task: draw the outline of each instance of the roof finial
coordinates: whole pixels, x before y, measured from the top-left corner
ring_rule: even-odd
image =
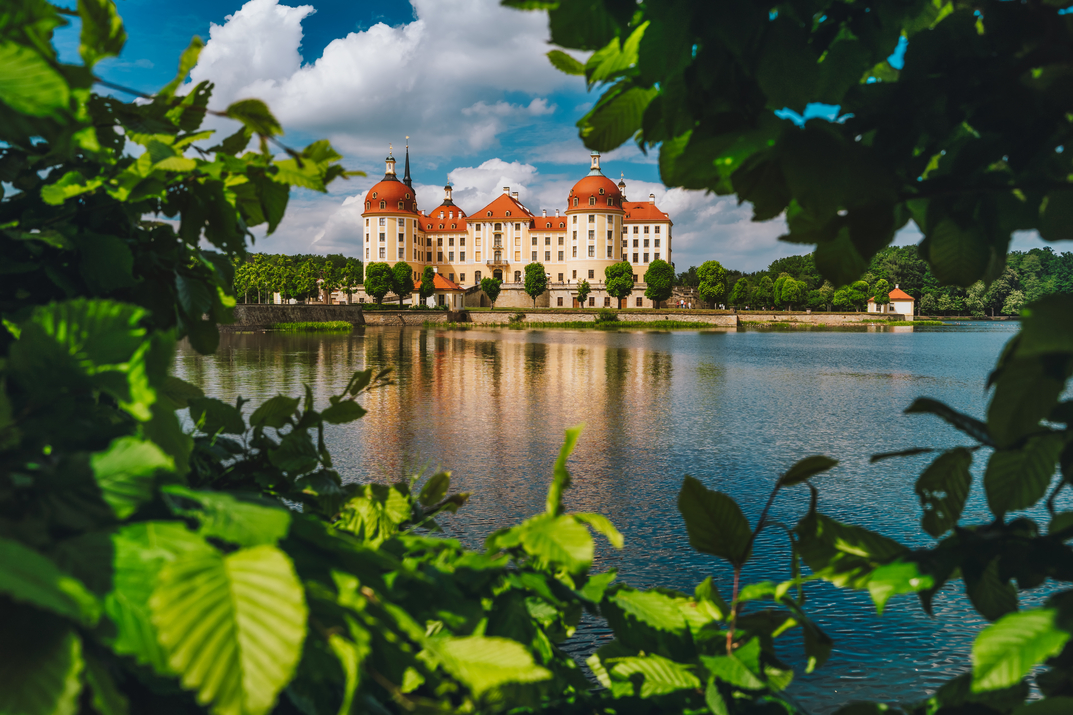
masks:
[[[410,168],[408,150],[408,141],[409,137],[407,134],[406,139],[406,144],[405,165],[403,181],[408,187],[412,188],[412,183],[410,175]]]
[[[392,156],[393,154],[393,147],[392,143],[389,143],[389,156]]]

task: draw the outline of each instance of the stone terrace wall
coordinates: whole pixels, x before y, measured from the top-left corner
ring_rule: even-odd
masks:
[[[638,311],[636,312],[619,312],[619,320],[627,322],[647,322],[658,323],[667,320],[674,321],[695,322],[700,326],[711,326],[733,328],[738,324],[737,316],[727,313],[713,313],[682,311]],[[580,311],[568,309],[549,309],[540,311],[524,310],[516,311],[525,315],[525,322],[544,323],[594,322],[598,313],[591,311]],[[514,313],[496,310],[495,312],[483,311],[467,311],[467,322],[478,324],[506,323]]]
[[[411,311],[407,310],[363,311],[360,305],[308,305],[238,304],[234,311],[235,323],[219,326],[221,330],[230,332],[269,329],[273,324],[293,322],[321,322],[344,321],[356,325],[421,325],[426,322],[447,322],[450,318],[458,322],[463,314],[444,311]]]
[[[885,314],[861,312],[843,313],[818,313],[767,311],[739,311],[737,315],[741,322],[783,322],[832,325],[851,324],[867,321],[872,322],[887,321],[912,320],[914,317],[889,313]]]

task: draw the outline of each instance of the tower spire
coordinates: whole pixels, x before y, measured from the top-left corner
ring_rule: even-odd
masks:
[[[406,142],[405,165],[403,182],[409,187],[412,188],[412,183],[410,173],[410,167],[408,151],[408,142],[409,136],[406,136]]]

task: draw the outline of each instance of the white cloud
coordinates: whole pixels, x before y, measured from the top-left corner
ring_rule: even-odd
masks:
[[[285,128],[328,137],[347,155],[378,159],[388,144],[409,133],[414,153],[424,159],[448,157],[492,146],[503,132],[526,125],[555,111],[544,96],[557,89],[577,86],[576,80],[555,70],[544,57],[548,33],[546,15],[503,8],[494,0],[412,0],[416,20],[393,28],[380,23],[331,42],[313,64],[300,64],[301,20],[314,11],[311,6],[288,7],[275,0],[250,0],[222,25],[213,25],[192,80],[212,79],[216,84],[212,104],[219,107],[240,98],[255,96],[266,100]],[[504,101],[505,93],[529,95],[524,103]]]

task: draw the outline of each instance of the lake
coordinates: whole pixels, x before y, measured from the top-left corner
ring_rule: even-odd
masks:
[[[327,437],[336,465],[347,480],[397,480],[418,470],[451,469],[453,489],[474,494],[462,512],[443,521],[447,533],[477,548],[489,532],[542,511],[552,465],[566,428],[584,423],[585,429],[570,464],[575,484],[565,497],[568,510],[599,511],[610,518],[627,537],[624,550],[599,549],[599,569],[617,568],[622,579],[636,586],[665,586],[692,592],[695,583],[713,574],[726,598],[731,594],[730,568],[690,549],[675,500],[684,474],[733,496],[754,523],[779,473],[804,456],[820,452],[842,460],[838,467],[816,480],[822,512],[919,547],[931,541],[918,527],[920,508],[912,487],[929,456],[869,463],[869,455],[921,446],[949,447],[969,441],[933,416],[901,414],[916,396],[930,396],[980,418],[985,414],[985,378],[1017,324],[997,322],[935,328],[774,331],[443,330],[412,328],[359,328],[352,334],[224,334],[217,354],[203,357],[183,346],[174,373],[226,401],[242,394],[256,405],[277,393],[299,395],[307,382],[320,402],[344,387],[351,373],[366,367],[393,367],[396,383],[363,399],[370,413],[358,423],[327,428]],[[828,712],[853,699],[910,700],[922,697],[945,680],[968,669],[971,640],[984,622],[971,611],[959,584],[947,586],[935,600],[936,619],[925,616],[915,597],[896,597],[878,618],[866,593],[843,592],[824,584],[809,584],[806,608],[836,642],[831,660],[815,674],[803,675],[800,641],[782,640],[781,653],[800,670],[790,692],[814,712]],[[771,529],[760,536],[745,581],[788,577],[786,537]],[[808,489],[802,486],[779,494],[773,517],[792,524],[807,510]],[[978,452],[967,520],[987,519],[980,481],[985,455]],[[609,636],[599,623],[586,623],[570,649],[582,655]]]

